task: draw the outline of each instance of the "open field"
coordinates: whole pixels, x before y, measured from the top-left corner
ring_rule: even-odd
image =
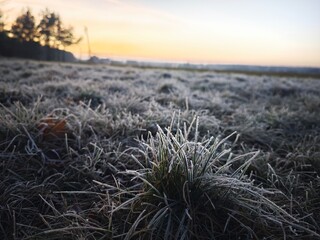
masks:
[[[320,239],[320,79],[282,76],[254,75],[208,71],[191,71],[78,64],[64,64],[0,58],[0,239]]]

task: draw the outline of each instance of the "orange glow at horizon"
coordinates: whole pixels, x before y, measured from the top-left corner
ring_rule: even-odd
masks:
[[[8,22],[12,22],[22,9],[28,6],[32,9],[33,14],[39,19],[39,13],[47,7],[51,10],[59,13],[64,23],[73,26],[77,36],[82,36],[83,40],[77,45],[67,48],[77,56],[83,58],[88,56],[88,47],[84,32],[84,26],[88,28],[92,54],[101,57],[110,57],[137,58],[161,60],[211,63],[249,64],[258,65],[276,65],[309,66],[320,67],[320,14],[315,11],[320,4],[315,0],[306,0],[304,6],[299,0],[285,1],[281,4],[274,0],[269,3],[258,3],[252,0],[245,0],[241,3],[234,1],[203,0],[203,4],[179,0],[175,3],[158,3],[154,1],[138,0],[91,0],[47,1],[45,3],[41,0],[18,0],[10,1],[2,8],[11,9],[10,15],[7,15]]]

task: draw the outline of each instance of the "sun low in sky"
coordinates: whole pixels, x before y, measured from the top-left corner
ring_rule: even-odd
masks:
[[[47,7],[52,11],[59,13],[64,23],[73,26],[77,35],[85,37],[84,30],[87,26],[92,54],[101,57],[119,57],[133,59],[137,58],[167,61],[173,61],[207,63],[302,66],[315,66],[320,67],[320,0],[314,0],[177,0],[171,1],[137,0],[9,0],[2,7],[9,21],[13,21],[22,9],[30,8],[35,16],[39,18],[39,13]],[[80,44],[69,48],[77,57],[86,57],[88,54],[86,37]]]

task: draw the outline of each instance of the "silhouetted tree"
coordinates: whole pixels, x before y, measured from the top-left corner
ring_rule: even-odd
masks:
[[[71,27],[65,28],[64,26],[60,25],[58,29],[57,38],[58,44],[64,48],[64,49],[69,46],[75,44],[77,44],[83,39],[81,38],[76,39],[73,33],[73,28]]]
[[[43,45],[53,47],[56,45],[58,30],[61,26],[61,22],[60,17],[59,15],[46,9],[46,10],[42,12],[42,19],[41,19],[39,24],[37,27],[39,34],[40,41]]]
[[[3,32],[4,30],[4,23],[2,19],[3,15],[2,11],[0,9],[0,32]]]
[[[24,13],[22,13],[22,15],[18,17],[11,27],[11,31],[10,31],[13,37],[14,37],[21,41],[32,41],[34,40],[36,36],[35,19],[30,10],[29,9]]]
[[[70,27],[67,28],[63,26],[61,19],[59,15],[46,9],[46,10],[42,12],[42,18],[37,28],[39,33],[40,39],[40,41],[43,45],[57,48],[61,47],[65,48],[68,46],[79,43],[81,39],[82,38],[76,39],[73,33],[73,29],[74,28]]]
[[[82,38],[77,39],[74,35],[72,27],[66,27],[63,25],[59,15],[46,9],[42,13],[40,22],[36,25],[35,18],[32,14],[30,9],[21,12],[21,15],[17,17],[15,22],[11,26],[9,31],[5,29],[5,26],[2,20],[4,16],[0,10],[0,54],[4,56],[29,58],[45,60],[72,61],[76,61],[72,53],[61,51],[59,49],[65,48],[73,44],[77,44]],[[6,0],[0,0],[0,5]]]
[[[3,36],[4,33],[6,35],[7,33],[5,29],[4,30],[5,24],[3,18],[3,12],[0,8],[0,32]],[[0,0],[0,6],[4,4],[7,0]]]

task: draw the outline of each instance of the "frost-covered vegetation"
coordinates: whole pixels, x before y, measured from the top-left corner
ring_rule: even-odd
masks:
[[[101,65],[67,64],[0,59],[0,239],[320,239],[320,79],[225,73],[210,71],[147,69]]]

